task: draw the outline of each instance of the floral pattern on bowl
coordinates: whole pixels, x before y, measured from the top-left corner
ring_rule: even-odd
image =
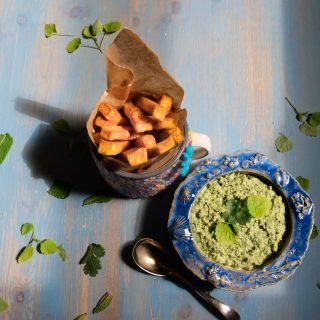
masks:
[[[168,230],[174,246],[186,266],[195,274],[202,279],[210,282],[219,288],[237,291],[244,291],[267,285],[274,284],[292,275],[297,268],[301,264],[308,246],[314,220],[313,214],[314,206],[309,196],[300,186],[293,176],[262,154],[251,151],[239,151],[229,155],[224,155],[211,159],[207,159],[201,164],[195,168],[179,186],[175,193],[168,222]],[[189,218],[190,208],[197,194],[205,184],[225,174],[236,171],[246,172],[260,176],[271,182],[275,188],[281,191],[290,209],[292,231],[279,255],[266,264],[252,271],[239,271],[226,268],[212,261],[201,252],[193,241]]]

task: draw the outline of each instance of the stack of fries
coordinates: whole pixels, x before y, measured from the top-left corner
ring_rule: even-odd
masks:
[[[123,107],[118,109],[103,102],[99,104],[97,115],[95,119],[96,132],[93,136],[95,142],[98,148],[98,152],[103,155],[109,156],[113,156],[128,163],[132,168],[147,163],[149,159],[165,153],[184,141],[183,127],[186,116],[186,109],[172,111],[172,99],[168,96],[164,95],[156,102],[144,96],[139,97],[133,102],[126,102]]]

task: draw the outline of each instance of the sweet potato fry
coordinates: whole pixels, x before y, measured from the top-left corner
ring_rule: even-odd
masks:
[[[100,138],[100,142],[98,151],[100,154],[109,155],[115,155],[119,154],[125,150],[130,145],[130,141],[108,141],[101,139]]]
[[[174,147],[175,147],[175,141],[172,135],[169,136],[169,137],[163,140],[158,143],[157,142],[157,147],[156,147],[158,154],[162,154],[168,151]]]
[[[100,145],[99,144],[101,137],[101,136],[100,132],[96,132],[98,133],[94,133],[93,136],[94,141],[96,145]]]
[[[102,114],[104,118],[110,121],[114,122],[118,124],[122,119],[123,118],[116,108],[105,103],[100,103],[99,108],[98,106],[98,111]]]
[[[165,118],[167,109],[162,107],[157,103],[153,101],[152,100],[142,96],[141,96],[136,100],[136,104],[143,110],[154,117],[156,119],[161,121]]]
[[[158,130],[167,129],[172,129],[176,127],[177,123],[177,121],[175,119],[168,116],[169,117],[164,118],[164,120],[162,121],[155,121],[154,126],[153,124],[154,129]]]
[[[171,108],[173,103],[172,98],[166,95],[163,95],[160,99],[159,101],[159,105],[166,110],[166,115],[168,115],[171,110]]]
[[[113,126],[118,124],[112,121],[103,119],[101,116],[97,116],[97,118],[95,120],[95,125],[98,127],[109,126]]]
[[[148,150],[155,149],[156,147],[156,141],[153,135],[149,134],[145,134],[147,135],[142,135],[137,138],[136,141],[136,146],[139,147],[144,147]]]
[[[114,126],[110,126],[102,127],[101,135],[101,139],[102,138],[106,140],[131,140],[136,138],[136,136],[133,132],[132,128],[128,127],[113,125]]]
[[[177,124],[177,125],[181,125],[184,124],[185,121],[187,116],[187,112],[186,109],[180,109],[182,110],[178,110],[167,115],[167,117],[173,118]]]
[[[178,144],[184,141],[184,135],[182,133],[181,129],[179,127],[175,127],[175,128],[162,131],[160,135],[160,139],[165,139],[172,135],[176,143]]]
[[[131,166],[135,166],[140,165],[147,162],[148,160],[147,149],[143,147],[134,147],[127,150],[122,153],[124,157],[128,162],[130,165]]]
[[[131,103],[125,103],[124,110],[124,111],[126,115],[129,119],[133,128],[134,128],[135,132],[139,133],[147,131],[151,131],[153,128],[152,120],[147,117],[139,108]]]

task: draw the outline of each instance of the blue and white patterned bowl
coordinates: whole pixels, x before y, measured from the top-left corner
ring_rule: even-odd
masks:
[[[309,196],[300,186],[293,176],[263,155],[252,151],[239,151],[233,154],[219,156],[215,158],[206,160],[193,171],[179,186],[175,193],[168,222],[168,230],[174,246],[186,266],[196,275],[202,279],[210,282],[219,288],[237,291],[244,291],[267,285],[274,284],[291,276],[301,263],[307,250],[314,220],[313,214],[314,206]],[[236,171],[250,173],[264,178],[271,182],[273,186],[281,192],[287,203],[287,212],[290,216],[291,225],[286,242],[278,255],[261,267],[251,271],[237,271],[226,268],[210,260],[201,252],[193,241],[189,218],[190,208],[197,194],[205,184],[227,173]]]

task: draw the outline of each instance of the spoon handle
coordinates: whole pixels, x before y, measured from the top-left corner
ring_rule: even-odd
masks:
[[[198,289],[184,277],[179,273],[175,272],[170,272],[170,276],[174,277],[175,278],[182,284],[187,288],[196,293],[202,300],[206,302],[209,307],[212,311],[218,311],[225,319],[230,320],[240,320],[240,316],[237,312],[227,305],[218,300],[207,293]]]

